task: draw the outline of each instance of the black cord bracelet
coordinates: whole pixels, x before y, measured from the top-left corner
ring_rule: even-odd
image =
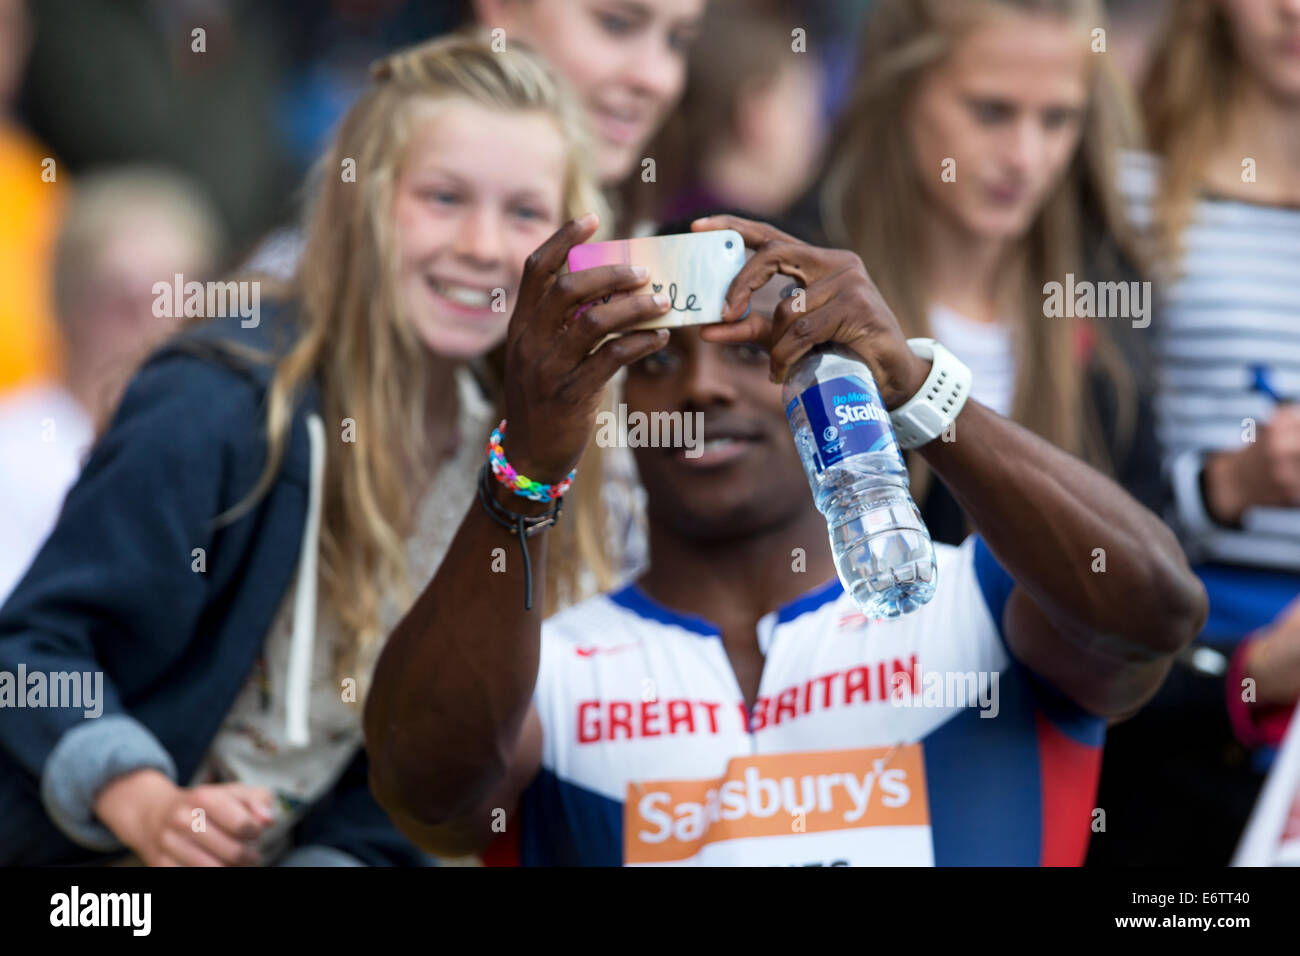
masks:
[[[556,498],[554,506],[543,515],[533,516],[518,514],[501,505],[494,497],[490,466],[486,462],[480,471],[477,491],[479,502],[493,521],[519,538],[525,575],[525,610],[532,610],[532,578],[530,557],[525,539],[556,524],[562,509],[563,496]]]

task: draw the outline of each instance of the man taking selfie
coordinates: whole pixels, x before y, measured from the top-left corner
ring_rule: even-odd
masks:
[[[484,473],[482,498],[468,511],[444,564],[388,641],[376,672],[365,715],[373,791],[404,833],[431,852],[456,856],[485,850],[527,864],[883,865],[1080,864],[1091,830],[1105,722],[1131,714],[1159,688],[1175,654],[1197,634],[1206,614],[1204,593],[1168,529],[1115,483],[1003,417],[969,400],[920,447],[921,455],[973,520],[976,532],[959,547],[936,545],[938,588],[928,604],[903,618],[867,620],[844,592],[785,417],[780,384],[796,360],[820,343],[837,342],[868,363],[888,410],[922,391],[932,364],[914,354],[857,255],[808,245],[763,224],[726,216],[697,221],[694,230],[735,228],[755,252],[732,284],[719,326],[625,333],[594,350],[607,336],[667,312],[664,299],[639,292],[647,278],[627,265],[562,274],[566,253],[596,230],[591,217],[568,223],[530,258],[507,341],[506,424],[493,452],[509,463],[506,484]],[[635,583],[542,620],[544,608],[520,600],[529,578],[542,581],[555,494],[589,441],[605,384],[625,366],[628,411],[703,413],[703,451],[647,447],[634,450],[648,505],[650,567]],[[518,475],[548,485],[534,502],[518,495]],[[505,572],[491,571],[493,551],[509,555]],[[793,281],[805,294],[781,298]]]

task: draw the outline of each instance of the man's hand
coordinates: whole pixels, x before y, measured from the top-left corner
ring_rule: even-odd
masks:
[[[573,273],[562,273],[570,249],[594,235],[599,219],[592,215],[567,222],[527,259],[519,299],[508,328],[506,345],[505,404],[509,424],[505,444],[508,459],[517,472],[547,483],[559,481],[575,466],[594,430],[596,412],[606,384],[620,368],[661,348],[669,336],[666,330],[636,331],[621,335],[592,352],[608,335],[667,313],[671,303],[665,295],[633,294],[589,307],[581,307],[621,291],[630,293],[648,283],[648,272],[641,266],[609,265]]]
[[[1227,525],[1237,524],[1246,508],[1257,506],[1300,507],[1300,407],[1293,405],[1278,406],[1272,420],[1258,425],[1255,440],[1240,451],[1218,453],[1207,458],[1205,466],[1205,485],[1207,509],[1216,522]]]
[[[157,770],[139,770],[112,781],[99,792],[94,805],[96,816],[149,866],[251,866],[260,862],[253,843],[273,820],[272,795],[267,789],[239,784],[215,784],[182,789]]]
[[[436,574],[388,640],[376,667],[364,714],[371,788],[380,804],[411,839],[440,852],[472,852],[492,838],[493,808],[512,809],[541,764],[540,724],[529,711],[539,669],[542,603],[523,607],[524,561],[509,561],[503,573],[485,573],[490,558],[510,537],[473,501]],[[669,298],[634,292],[648,283],[648,272],[624,264],[563,273],[569,249],[593,236],[599,221],[588,215],[564,225],[528,259],[506,341],[505,403],[508,426],[504,449],[513,468],[533,479],[553,484],[572,470],[593,434],[599,399],[617,370],[661,348],[668,338],[667,330],[636,330],[605,342],[606,337],[669,311]],[[526,540],[533,576],[545,579],[547,540],[543,535]],[[498,486],[497,498],[516,512],[538,507]]]
[[[794,238],[769,225],[729,216],[714,216],[694,221],[692,231],[734,229],[755,252],[732,282],[722,316],[729,324],[702,326],[701,337],[712,342],[755,342],[770,351],[772,381],[783,382],[794,364],[815,345],[834,341],[856,352],[870,368],[886,408],[892,410],[910,399],[924,384],[930,365],[912,353],[895,317],[855,252],[815,247]],[[805,292],[783,299],[770,322],[752,312],[747,319],[733,321],[748,309],[750,296],[778,274],[792,277]]]

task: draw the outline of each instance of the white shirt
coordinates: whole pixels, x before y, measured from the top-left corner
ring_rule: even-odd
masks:
[[[0,605],[5,601],[25,573],[58,519],[65,496],[78,476],[94,436],[93,422],[71,394],[58,384],[46,383],[19,389],[0,398]]]
[[[536,865],[695,864],[1079,865],[1086,849],[1105,725],[1029,674],[1012,659],[999,623],[1013,582],[978,538],[957,547],[935,544],[939,586],[930,604],[903,618],[868,621],[834,579],[760,619],[756,636],[765,660],[754,707],[747,709],[716,625],[658,604],[634,585],[570,608],[544,622],[534,701],[543,731],[541,768],[521,800],[517,853],[520,863]]]
[[[929,318],[932,335],[972,370],[972,397],[1004,417],[1010,417],[1015,388],[1015,354],[1012,330],[1003,323],[988,323],[975,321],[945,306],[937,304],[931,307]]]

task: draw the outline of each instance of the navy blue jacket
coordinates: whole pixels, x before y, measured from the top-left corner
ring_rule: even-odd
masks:
[[[128,769],[154,765],[182,785],[189,783],[255,663],[282,600],[294,578],[308,505],[310,457],[305,418],[320,407],[315,385],[298,398],[285,460],[270,490],[247,515],[220,528],[212,521],[252,490],[266,463],[264,404],[272,365],[235,360],[214,345],[218,339],[281,355],[295,336],[292,310],[284,307],[264,307],[259,326],[242,329],[239,318],[210,321],[183,334],[156,353],[133,379],[111,424],[96,444],[50,538],[0,613],[0,672],[103,672],[102,716],[88,719],[80,707],[0,708],[0,865],[89,862],[121,847],[104,827],[84,812],[99,786]],[[369,864],[421,864],[428,860],[401,836],[369,794],[364,752],[297,828],[293,843],[334,848]],[[192,570],[196,547],[205,551],[206,572]]]

